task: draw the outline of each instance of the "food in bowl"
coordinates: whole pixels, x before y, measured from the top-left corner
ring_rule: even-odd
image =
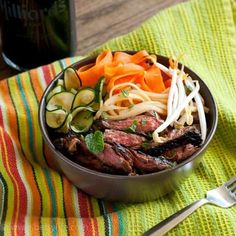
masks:
[[[168,67],[158,62],[156,56],[144,50],[131,54],[124,52],[112,52],[108,49],[100,53],[94,62],[83,66],[77,69],[70,67],[66,68],[63,73],[63,79],[58,79],[56,84],[47,95],[46,100],[45,120],[53,145],[58,150],[71,160],[87,168],[104,173],[133,176],[153,173],[172,168],[189,158],[200,149],[206,140],[207,130],[206,114],[209,110],[203,98],[199,92],[200,88],[199,81],[192,79],[185,71],[184,66],[180,66],[177,60],[170,58]]]

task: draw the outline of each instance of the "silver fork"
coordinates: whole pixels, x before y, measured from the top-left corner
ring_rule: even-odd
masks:
[[[234,176],[234,177],[219,187],[211,190],[207,192],[206,197],[206,198],[201,199],[191,204],[172,215],[150,229],[143,234],[143,236],[159,236],[163,235],[173,228],[181,222],[198,208],[203,205],[209,203],[209,204],[213,204],[220,207],[227,208],[233,206],[236,202],[236,176]]]

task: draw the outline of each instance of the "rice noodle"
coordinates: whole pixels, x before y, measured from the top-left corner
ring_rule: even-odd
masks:
[[[107,115],[106,118],[112,120],[119,120],[128,118],[134,116],[136,116],[148,111],[155,111],[159,114],[166,115],[166,110],[157,106],[153,104],[148,104],[147,102],[144,102],[137,104],[132,108],[129,109],[125,111],[126,110],[121,111],[119,115]]]

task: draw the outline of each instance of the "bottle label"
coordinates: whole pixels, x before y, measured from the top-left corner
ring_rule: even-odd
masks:
[[[36,22],[43,18],[45,16],[49,16],[59,15],[63,13],[68,9],[64,0],[60,0],[54,1],[54,3],[49,7],[45,7],[39,8],[41,7],[37,6],[41,4],[36,4],[35,1],[22,1],[22,3],[14,3],[13,4],[11,0],[0,0],[0,9],[1,11],[4,15],[4,19],[7,20],[14,19],[25,20],[25,22]]]

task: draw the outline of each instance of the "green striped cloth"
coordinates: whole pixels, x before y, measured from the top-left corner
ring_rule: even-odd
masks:
[[[137,204],[113,203],[96,199],[85,194],[70,183],[64,176],[49,168],[46,149],[38,125],[38,105],[44,90],[56,74],[79,58],[68,58],[18,75],[0,82],[0,235],[37,235],[41,236],[56,235],[124,235],[133,236],[140,235],[154,225],[194,201],[204,197],[206,191],[219,185],[236,175],[236,39],[236,4],[231,0],[194,0],[189,2],[180,4],[159,13],[143,24],[137,29],[127,35],[116,38],[89,53],[90,56],[96,54],[107,48],[114,50],[138,50],[145,49],[151,52],[168,56],[184,54],[182,62],[198,74],[210,88],[216,100],[219,111],[219,121],[216,133],[198,168],[176,191],[155,201]],[[170,235],[236,235],[236,206],[226,209],[210,205],[204,205],[167,234]]]

